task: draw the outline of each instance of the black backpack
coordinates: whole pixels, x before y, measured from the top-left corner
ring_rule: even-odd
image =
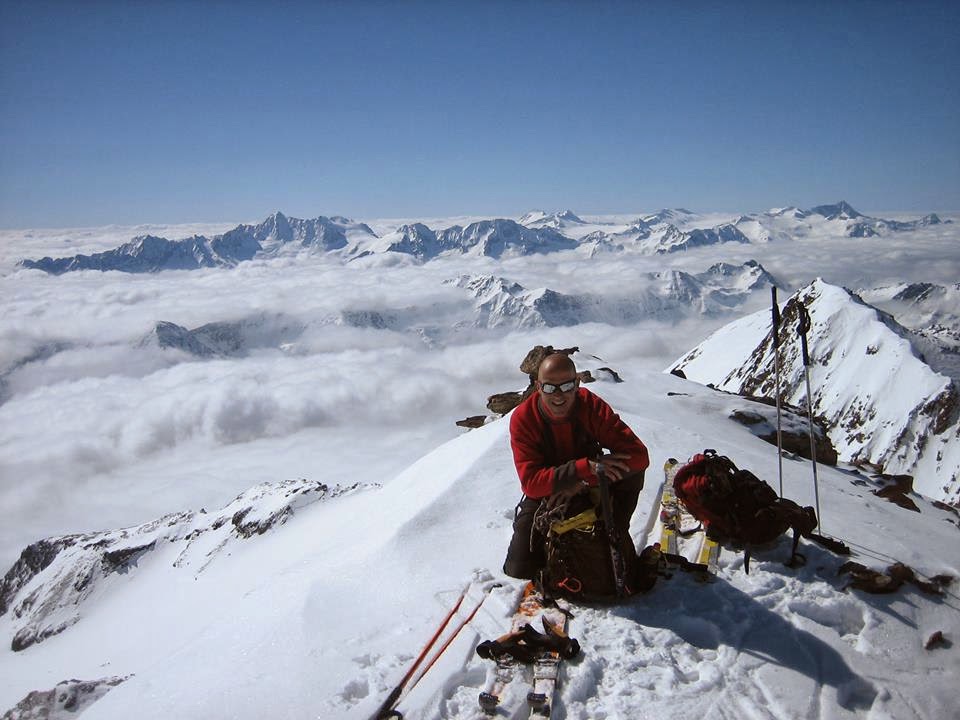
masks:
[[[576,601],[595,602],[614,602],[624,598],[619,594],[614,570],[614,555],[609,534],[604,522],[596,490],[575,496],[567,505],[551,508],[545,500],[538,511],[534,524],[545,536],[546,564],[540,574],[539,583],[548,596],[561,597]],[[626,596],[649,590],[656,581],[657,558],[646,551],[638,557],[631,537],[618,538],[617,548],[624,570],[624,588]]]

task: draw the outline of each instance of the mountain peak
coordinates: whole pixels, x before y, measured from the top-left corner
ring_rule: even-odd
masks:
[[[809,210],[807,214],[819,214],[829,220],[842,219],[847,220],[865,217],[845,201],[842,200],[837,203],[830,205],[823,205],[815,207]]]

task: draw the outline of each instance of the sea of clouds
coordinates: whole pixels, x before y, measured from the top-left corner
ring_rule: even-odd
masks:
[[[0,232],[0,293],[4,309],[0,325],[0,458],[0,568],[8,567],[26,544],[49,535],[132,525],[171,511],[220,506],[255,483],[300,476],[339,484],[385,482],[420,456],[461,431],[453,422],[483,412],[487,395],[526,386],[518,365],[533,344],[577,345],[623,373],[658,372],[725,322],[770,302],[763,291],[729,316],[678,315],[621,327],[595,323],[575,327],[520,330],[474,328],[473,297],[444,281],[466,274],[493,274],[529,288],[547,287],[566,294],[626,295],[641,284],[643,274],[673,268],[699,273],[720,260],[737,264],[755,258],[790,291],[819,276],[852,289],[912,281],[952,283],[960,276],[957,223],[879,238],[812,237],[801,241],[701,249],[665,256],[608,255],[591,259],[575,252],[503,260],[443,258],[422,265],[391,255],[351,263],[310,255],[251,261],[233,268],[139,274],[78,272],[57,277],[16,268],[17,259],[104,251],[146,231],[174,238],[225,231],[237,223],[184,226]],[[157,321],[169,321],[187,328],[252,319],[260,323],[258,340],[243,357],[199,358],[175,349],[162,349],[151,339]],[[343,321],[344,313],[381,313],[385,327],[355,327]],[[370,221],[379,233],[392,228],[390,221]]]

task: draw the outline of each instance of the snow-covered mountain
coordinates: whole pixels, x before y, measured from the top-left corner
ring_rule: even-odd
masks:
[[[541,210],[534,210],[527,213],[518,220],[518,223],[527,227],[536,228],[541,228],[548,227],[560,230],[573,226],[587,224],[569,209],[552,213],[547,213]]]
[[[667,209],[665,208],[655,213],[641,217],[639,220],[648,225],[668,225],[681,226],[696,217],[695,213],[683,208]]]
[[[885,314],[848,291],[819,280],[800,290],[785,305],[781,330],[782,396],[793,405],[805,407],[806,393],[800,343],[794,330],[798,319],[798,302],[807,307],[813,324],[808,337],[812,364],[810,370],[814,412],[825,424],[842,461],[876,467],[888,474],[908,474],[914,477],[914,489],[932,498],[956,504],[960,501],[960,394],[956,382],[929,367],[912,344],[913,334]],[[690,379],[738,394],[774,397],[775,380],[770,311],[760,311],[725,326],[674,363],[670,370],[680,370]]]
[[[960,383],[960,284],[946,285],[924,282],[919,282],[859,290],[858,295],[868,302],[895,316],[899,323],[915,332],[919,338],[913,342],[922,353],[924,358],[933,368]]]
[[[503,634],[520,586],[499,573],[519,491],[504,420],[460,436],[454,421],[480,411],[489,395],[528,384],[516,365],[533,344],[590,349],[575,359],[599,380],[588,387],[605,398],[649,445],[653,465],[631,529],[638,546],[647,542],[662,462],[713,447],[775,485],[774,408],[660,372],[715,329],[768,304],[772,271],[785,295],[821,274],[896,317],[896,323],[847,295],[819,299],[811,341],[817,417],[848,452],[859,442],[876,460],[819,469],[823,530],[849,543],[856,561],[880,570],[901,560],[925,578],[958,572],[958,515],[910,490],[911,479],[879,477],[918,454],[912,485],[927,495],[950,485],[936,468],[957,465],[958,437],[934,432],[951,407],[918,396],[949,381],[960,325],[955,271],[958,220],[850,240],[847,219],[791,208],[754,215],[675,213],[648,225],[638,213],[595,217],[562,228],[562,251],[546,252],[551,236],[524,239],[512,225],[490,243],[461,241],[470,225],[494,235],[490,217],[370,219],[377,236],[338,216],[329,232],[277,216],[230,236],[257,242],[257,255],[223,272],[48,274],[14,267],[19,257],[92,255],[116,249],[136,235],[227,237],[230,225],[0,231],[0,293],[6,300],[0,322],[0,574],[32,546],[0,594],[0,710],[10,717],[152,718],[369,718],[466,586],[463,611],[487,600],[437,665],[400,705],[407,718],[471,718],[492,668],[473,654],[477,641]],[[557,712],[569,718],[774,717],[793,720],[951,717],[955,703],[948,679],[960,673],[956,652],[935,642],[939,630],[954,645],[960,628],[952,584],[946,597],[929,597],[912,584],[885,598],[861,593],[834,556],[804,543],[808,566],[787,570],[787,541],[756,556],[748,576],[738,555],[725,551],[717,581],[703,586],[680,573],[621,608],[577,607],[570,628],[587,650],[583,660],[564,666]],[[297,505],[290,518],[246,539],[236,533],[243,507],[229,503],[248,487],[280,488],[285,477],[362,490]],[[791,395],[784,419],[793,453],[805,445],[804,397],[789,306],[783,338]],[[711,344],[711,364],[748,367],[770,324],[766,310],[742,336]],[[734,225],[746,238],[657,255],[654,245],[674,227],[678,235]],[[814,504],[809,461],[784,457],[785,494],[803,504]],[[265,489],[249,519],[284,506],[285,491]],[[508,706],[525,710],[524,687]],[[623,383],[610,382],[603,366],[616,368]]]
[[[898,221],[865,216],[844,200],[833,204],[817,206],[805,211],[793,207],[773,210],[760,214],[743,216],[736,224],[752,238],[787,239],[813,234],[825,234],[854,238],[868,238],[889,233],[907,232],[944,222],[935,214],[929,214],[919,219],[910,221]]]
[[[255,239],[244,233],[230,233],[210,239],[200,236],[174,241],[154,236],[139,236],[111,251],[56,259],[46,257],[39,260],[22,260],[21,265],[26,268],[39,269],[52,274],[58,274],[78,270],[115,270],[134,273],[153,272],[164,270],[189,270],[206,267],[233,267],[239,262],[251,259],[261,248]]]
[[[141,340],[140,346],[155,345],[163,349],[176,349],[198,357],[242,357],[255,348],[275,348],[294,341],[301,335],[306,326],[302,321],[284,315],[262,313],[236,321],[221,321],[205,324],[192,330],[168,321],[159,321],[152,332]]]
[[[934,213],[910,222],[868,218],[843,201],[802,211],[795,208],[776,209],[765,213],[743,215],[712,226],[707,218],[683,209],[668,209],[616,226],[588,223],[568,210],[550,214],[538,210],[525,214],[518,222],[501,218],[474,222],[464,227],[456,225],[437,231],[420,222],[406,223],[379,238],[367,224],[338,216],[301,220],[276,212],[257,225],[241,225],[212,239],[200,236],[174,241],[149,235],[139,236],[113,250],[88,255],[20,261],[20,266],[57,274],[77,270],[117,270],[134,273],[209,267],[231,267],[253,258],[309,251],[336,255],[347,261],[391,253],[408,256],[421,263],[448,253],[497,258],[549,253],[577,249],[590,258],[598,254],[629,252],[659,255],[729,243],[756,244],[823,236],[867,238],[894,232],[907,232],[943,222]]]
[[[56,274],[77,270],[114,270],[133,273],[156,272],[163,270],[188,270],[206,267],[233,267],[258,255],[271,255],[286,251],[314,250],[323,252],[343,249],[351,239],[376,237],[367,225],[342,218],[331,219],[323,216],[309,220],[290,218],[277,211],[257,225],[240,225],[229,231],[211,238],[196,236],[182,240],[173,240],[152,236],[139,236],[115,249],[106,252],[55,259],[48,257],[37,260],[22,260],[21,266]]]
[[[650,250],[657,254],[662,254],[686,250],[697,247],[702,247],[727,242],[749,243],[750,241],[735,225],[727,224],[710,229],[695,229],[684,232],[671,225],[663,235],[650,245]]]
[[[749,261],[739,266],[719,262],[702,273],[694,274],[674,270],[644,274],[633,279],[635,289],[630,293],[607,295],[581,294],[566,294],[547,288],[528,289],[514,282],[490,275],[464,275],[448,282],[466,290],[476,298],[475,308],[477,315],[474,325],[485,327],[557,327],[592,322],[602,322],[617,326],[636,322],[641,319],[674,319],[689,313],[720,314],[743,303],[753,292],[776,284],[771,275],[755,261]]]
[[[437,233],[422,223],[415,223],[403,225],[393,232],[382,236],[375,243],[365,246],[365,252],[391,252],[408,254],[423,260],[428,260],[434,258],[448,248],[437,238]]]
[[[539,228],[529,228],[511,220],[503,219],[475,222],[464,228],[456,225],[438,233],[438,239],[443,247],[458,250],[466,255],[498,258],[508,256],[539,254],[571,249],[577,247],[577,242],[549,227]]]
[[[90,690],[71,707],[87,720],[203,718],[369,718],[401,678],[438,623],[466,588],[459,619],[466,620],[473,606],[484,603],[397,708],[409,719],[475,718],[477,695],[493,677],[494,666],[474,653],[477,642],[503,634],[522,584],[500,575],[518,489],[508,442],[508,418],[448,441],[381,485],[345,493],[308,480],[263,483],[217,512],[181,512],[121,530],[53,537],[30,546],[0,584],[0,635],[8,640],[0,654],[0,705],[16,720],[63,709],[70,691]],[[705,584],[684,573],[660,579],[651,591],[617,607],[575,606],[568,630],[584,647],[583,659],[565,664],[555,710],[565,718],[732,717],[834,718],[914,717],[926,720],[950,717],[956,703],[950,679],[960,668],[951,640],[960,632],[960,616],[950,602],[906,584],[895,595],[877,596],[852,588],[841,558],[803,542],[807,565],[793,570],[783,566],[790,542],[785,536],[776,547],[755,554],[749,575],[738,553],[723,551],[717,581]],[[769,446],[726,417],[742,401],[669,375],[652,373],[589,386],[608,400],[651,448],[651,468],[659,468],[668,456],[687,457],[707,442],[768,481],[776,476],[777,461]],[[876,497],[874,478],[824,467],[820,472],[824,527],[853,547],[856,561],[878,568],[902,561],[923,578],[958,575],[958,516],[915,495],[916,513]],[[661,474],[651,469],[631,526],[638,547],[649,543]],[[810,502],[809,463],[784,463],[787,496]],[[520,668],[504,709],[525,709],[526,671]]]

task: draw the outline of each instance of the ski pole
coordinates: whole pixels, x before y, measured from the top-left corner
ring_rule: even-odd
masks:
[[[471,622],[478,612],[483,604],[489,593],[485,592],[478,603],[464,620],[459,623],[446,641],[411,685],[411,689],[426,675],[436,662],[443,654],[464,627]],[[494,585],[493,587],[497,587],[500,585]]]
[[[783,497],[782,441],[781,416],[781,406],[780,387],[781,389],[779,350],[779,329],[781,318],[777,298],[777,286],[771,286],[772,308],[772,339],[775,369],[775,386],[777,426],[778,468],[780,498]]]
[[[397,703],[406,684],[413,675],[418,667],[461,606],[466,596],[469,586],[460,594],[455,604],[442,621],[434,634],[429,640],[404,676],[370,720],[381,720],[385,718],[393,717],[392,708]]]
[[[810,316],[805,306],[798,300],[797,304],[799,319],[797,327],[797,331],[800,336],[805,377],[808,415],[808,428],[814,485],[817,519],[822,531],[822,521],[820,510],[816,453],[813,420],[813,414],[810,378],[810,360],[808,351],[807,334],[811,327]]]
[[[460,608],[469,590],[470,585],[461,594],[453,607],[448,613],[400,682],[391,692],[377,711],[370,720],[385,720],[389,718],[403,718],[402,714],[394,708],[427,673],[464,627],[474,618],[490,591],[485,591],[483,596],[467,617],[455,626],[450,636],[435,655],[431,659],[425,668],[407,688],[407,683],[413,677],[421,663],[428,654],[449,624],[451,620]],[[494,584],[490,589],[499,586]]]
[[[597,463],[599,467],[597,472],[601,499],[601,505],[604,524],[606,526],[617,597],[621,598],[626,597],[628,593],[625,580],[625,569],[624,560],[620,550],[619,537],[618,531],[614,524],[612,504],[608,479],[603,471],[601,463]]]

